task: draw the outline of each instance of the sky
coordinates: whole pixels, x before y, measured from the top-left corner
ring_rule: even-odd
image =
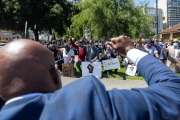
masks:
[[[147,6],[154,7],[154,4],[156,0],[147,0],[149,1],[149,5]],[[138,6],[138,3],[143,1],[145,0],[134,0],[136,6],[137,4]]]

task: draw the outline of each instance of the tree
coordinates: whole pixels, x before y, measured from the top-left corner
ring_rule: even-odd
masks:
[[[134,4],[133,0],[85,0],[85,1],[78,4],[77,6],[80,11],[80,13],[72,17],[72,24],[70,30],[73,35],[78,37],[83,36],[83,31],[84,27],[90,27],[93,38],[97,38],[95,39],[101,38],[104,36],[107,38],[124,34],[128,35],[132,37],[136,37],[141,33],[145,31],[149,32],[151,28],[152,24],[152,20],[147,14],[143,12],[142,7],[136,7]]]
[[[34,32],[36,40],[38,40],[38,31],[40,31],[45,30],[50,32],[51,35],[52,31],[53,30],[54,30],[60,34],[58,35],[62,35],[66,31],[66,27],[71,25],[70,24],[70,20],[69,16],[71,15],[71,7],[72,5],[64,0],[2,0],[0,18],[2,18],[0,22],[1,22],[0,28],[7,29],[22,31],[24,30],[24,26],[26,21],[28,22],[28,28],[30,28]]]

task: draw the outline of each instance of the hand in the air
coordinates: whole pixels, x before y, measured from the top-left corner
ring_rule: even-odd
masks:
[[[105,43],[108,44],[115,50],[120,53],[124,55],[126,55],[128,51],[135,48],[130,38],[131,37],[123,36],[118,36],[120,37],[112,38],[111,41]]]

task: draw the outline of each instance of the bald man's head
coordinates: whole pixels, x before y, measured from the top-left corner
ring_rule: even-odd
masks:
[[[45,47],[36,42],[29,40],[17,40],[8,44],[0,49],[0,80],[0,94],[5,101],[18,96],[31,93],[45,93],[52,92],[59,88],[60,86],[60,78],[57,71],[54,66],[55,66],[55,62],[52,53]]]

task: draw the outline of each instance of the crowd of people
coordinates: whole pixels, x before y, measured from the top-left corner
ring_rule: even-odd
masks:
[[[68,63],[69,64],[76,64],[77,67],[80,72],[82,72],[81,62],[91,62],[89,63],[97,62],[101,62],[104,60],[106,60],[118,57],[121,63],[121,55],[116,52],[115,51],[110,45],[106,45],[105,42],[107,41],[92,41],[94,40],[85,41],[84,39],[76,40],[74,38],[70,37],[71,38],[67,41],[60,41],[62,42],[56,41],[48,42],[41,42],[41,44],[42,44],[48,48],[54,55],[54,58],[57,64],[60,71],[62,71],[62,64]],[[108,70],[110,71],[104,71],[104,73],[108,74],[112,72],[112,70]],[[75,55],[78,55],[78,59],[76,61],[75,59]],[[76,69],[74,67],[74,73],[76,73]],[[117,69],[115,69],[115,73],[117,73]]]
[[[177,73],[179,73],[180,71],[180,41],[177,39],[171,39],[167,41],[163,41],[162,39],[158,39],[156,35],[153,39],[147,39],[149,40],[142,41],[143,35],[140,35],[139,40],[133,44],[138,49],[142,50],[144,52],[148,53],[148,54],[153,56],[159,60],[161,62],[165,64],[173,71]]]
[[[54,58],[57,64],[60,71],[62,71],[62,64],[67,63],[76,64],[77,67],[80,72],[82,72],[81,63],[82,62],[92,62],[90,63],[97,62],[101,62],[104,60],[112,59],[114,58],[118,58],[121,64],[124,58],[124,67],[125,65],[126,69],[128,64],[134,65],[123,55],[116,52],[110,45],[106,45],[105,42],[109,40],[103,41],[105,40],[99,41],[92,41],[94,40],[85,41],[84,39],[76,40],[75,39],[71,37],[69,40],[65,41],[61,41],[44,42],[40,42],[44,45],[54,54]],[[153,39],[147,39],[143,41],[142,42],[143,36],[144,35],[140,35],[139,39],[135,42],[134,43],[135,48],[136,48],[153,56],[159,60],[161,62],[165,64],[169,67],[175,72],[180,72],[180,45],[178,40],[177,39],[173,40],[168,40],[170,41],[164,43],[162,39],[158,39],[156,35]],[[107,70],[109,71],[104,71],[105,74],[109,74],[112,73],[112,70]],[[76,61],[75,59],[75,55],[78,55],[78,59]],[[114,72],[117,73],[118,69],[115,69]],[[74,73],[76,73],[76,70],[74,66]],[[135,74],[138,75],[140,74]]]

